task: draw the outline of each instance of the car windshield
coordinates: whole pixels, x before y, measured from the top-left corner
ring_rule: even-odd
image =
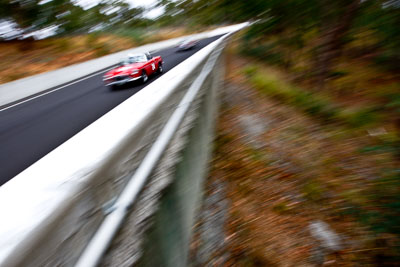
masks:
[[[130,56],[127,58],[122,60],[120,64],[123,65],[127,65],[135,63],[146,62],[147,60],[145,56],[146,55],[133,55],[135,56]]]

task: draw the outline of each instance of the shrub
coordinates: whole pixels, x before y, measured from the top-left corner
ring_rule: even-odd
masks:
[[[248,65],[250,66],[246,66],[243,70],[243,71],[247,77],[251,77],[254,76],[257,71],[257,67],[253,65]]]
[[[146,33],[144,30],[140,29],[127,29],[121,28],[123,29],[119,29],[114,32],[113,33],[121,36],[130,38],[131,39],[136,43],[140,45],[140,44],[144,44],[146,41]]]
[[[275,46],[273,43],[257,45],[250,44],[249,42],[244,42],[240,47],[240,53],[243,55],[252,57],[257,58],[262,61],[267,62],[274,65],[284,65],[285,63],[284,57],[282,53],[276,51]]]
[[[290,210],[290,209],[287,203],[283,202],[281,202],[277,204],[272,207],[273,211],[279,214],[285,214],[289,212]]]
[[[99,38],[99,34],[97,33],[91,33],[87,35],[86,44],[88,48],[95,48],[97,44]]]
[[[53,39],[53,44],[56,48],[56,50],[61,52],[69,50],[71,48],[71,44],[67,38],[56,38],[58,39]]]
[[[353,127],[360,127],[368,125],[375,123],[378,119],[378,116],[376,112],[374,112],[374,108],[370,107],[369,108],[365,108],[356,110],[341,110],[341,111],[337,116],[337,117],[345,122],[349,125]]]
[[[111,53],[111,49],[105,44],[97,44],[95,47],[95,53],[96,57],[99,57],[104,56]]]
[[[309,182],[305,184],[302,191],[303,191],[304,197],[312,201],[319,201],[323,198],[324,190],[322,186],[316,181],[309,181]]]
[[[255,65],[251,65],[244,68],[243,71],[253,85],[261,92],[275,99],[291,105],[300,109],[307,114],[318,117],[324,120],[324,122],[331,122],[336,121],[344,123],[352,127],[361,127],[369,125],[376,122],[379,118],[376,111],[375,107],[371,107],[360,109],[346,110],[336,105],[328,98],[317,93],[305,91],[300,88],[291,85],[271,75],[261,73]]]

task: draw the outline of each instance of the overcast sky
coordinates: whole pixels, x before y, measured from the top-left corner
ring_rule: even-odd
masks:
[[[150,8],[152,8],[150,11],[145,14],[146,17],[151,18],[155,18],[159,16],[163,13],[164,9],[163,7],[153,8],[152,7],[157,3],[157,0],[125,0],[133,6],[140,6]]]

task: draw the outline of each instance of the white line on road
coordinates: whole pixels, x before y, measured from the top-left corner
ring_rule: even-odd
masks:
[[[6,107],[1,109],[0,108],[0,112],[4,111],[11,108],[19,105],[30,101],[43,96],[59,90],[71,85],[75,84],[84,80],[90,78],[99,74],[105,72],[114,68],[114,67],[107,68],[109,69],[99,71],[90,75],[75,81],[64,85],[43,93],[30,98],[26,99],[22,101]]]

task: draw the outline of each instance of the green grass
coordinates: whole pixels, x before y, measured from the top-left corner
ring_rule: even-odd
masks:
[[[260,67],[253,65],[251,65],[244,68],[243,72],[248,78],[252,85],[262,93],[277,100],[295,107],[312,116],[317,117],[325,122],[340,122],[356,128],[373,124],[380,118],[373,108],[353,109],[346,109],[336,104],[329,98],[321,94],[308,91],[288,83],[271,74],[267,74],[260,71]]]
[[[143,29],[137,28],[139,29],[133,29],[121,28],[114,31],[112,32],[115,34],[123,37],[127,37],[132,39],[132,40],[138,44],[144,44],[146,41],[146,31]]]
[[[286,202],[281,202],[277,204],[272,207],[273,211],[277,213],[282,215],[285,214],[289,213],[290,211],[290,209]]]
[[[325,190],[320,183],[315,180],[311,180],[303,186],[302,191],[303,194],[306,199],[317,202],[317,201],[321,201],[325,192]]]

